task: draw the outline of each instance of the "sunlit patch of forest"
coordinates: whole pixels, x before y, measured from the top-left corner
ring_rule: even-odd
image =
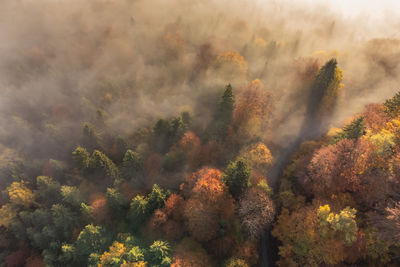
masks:
[[[225,267],[276,266],[400,266],[400,40],[378,27],[374,30],[362,22],[341,17],[327,7],[323,11],[299,4],[270,3],[263,5],[256,1],[126,0],[36,0],[2,0],[0,11],[0,266],[124,266]]]

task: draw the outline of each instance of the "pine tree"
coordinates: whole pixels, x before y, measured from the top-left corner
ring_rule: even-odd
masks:
[[[133,177],[143,169],[143,160],[140,154],[129,149],[128,149],[125,154],[123,160],[122,168],[124,177],[126,179],[132,178]]]
[[[170,266],[171,264],[171,250],[169,245],[167,242],[158,240],[159,241],[154,241],[154,243],[149,247],[147,259],[151,266],[159,266],[161,267],[166,266]]]
[[[90,165],[91,169],[95,170],[96,171],[102,170],[106,176],[107,176],[114,179],[118,179],[119,177],[119,171],[117,167],[105,154],[98,150],[94,150],[91,157],[89,166]]]
[[[393,118],[398,116],[400,112],[400,92],[397,92],[395,96],[390,99],[386,100],[384,104],[384,111],[389,117]]]
[[[118,189],[114,188],[107,188],[106,196],[107,202],[107,204],[110,210],[118,219],[123,217],[125,213],[125,211],[129,206],[129,202],[125,197]]]
[[[349,124],[347,125],[343,128],[343,132],[339,133],[334,139],[334,143],[336,143],[341,140],[346,139],[352,139],[356,140],[362,136],[365,135],[366,131],[365,132],[364,116],[360,116]]]
[[[167,194],[161,187],[156,184],[154,184],[151,192],[149,193],[148,198],[148,202],[151,213],[152,212],[157,209],[163,208],[165,203],[166,197],[167,199]]]
[[[341,82],[343,78],[342,70],[337,67],[337,63],[336,59],[332,58],[321,68],[315,78],[313,83],[311,87],[311,94],[309,100],[308,106],[308,110],[309,116],[316,116],[318,112],[325,114],[332,111],[335,106],[338,94],[342,86]]]
[[[59,201],[61,196],[60,193],[60,183],[56,181],[52,178],[47,176],[39,176],[38,175],[36,184],[37,186],[37,190],[35,190],[35,194],[40,198],[40,200],[47,204],[53,204]]]
[[[233,113],[235,101],[235,97],[232,90],[232,87],[229,83],[225,88],[225,90],[222,96],[218,106],[218,111],[219,119],[224,122],[229,124],[232,120]]]
[[[147,220],[150,214],[150,211],[148,198],[138,195],[134,198],[133,198],[130,204],[130,208],[128,216],[130,221],[131,226],[136,230],[137,229]]]
[[[169,121],[163,119],[159,119],[156,123],[153,128],[152,145],[153,149],[156,151],[164,153],[168,150],[169,146],[169,138],[171,131],[171,125]]]
[[[188,131],[192,123],[192,118],[190,113],[186,111],[185,111],[181,113],[181,117],[183,122],[185,131]]]
[[[97,226],[90,224],[91,225],[86,225],[84,229],[80,233],[75,244],[76,248],[76,251],[79,255],[84,262],[91,253],[98,253],[104,251],[107,247],[108,240],[105,235],[105,230],[101,226]]]
[[[249,180],[251,172],[251,168],[247,162],[243,160],[237,160],[236,162],[232,162],[228,165],[224,179],[225,184],[228,186],[229,190],[233,197],[237,199],[245,192],[249,185]]]
[[[89,166],[90,159],[90,155],[88,151],[84,148],[79,146],[75,150],[72,154],[73,154],[73,159],[78,169],[79,169],[82,171],[88,168]]]
[[[218,104],[218,107],[215,119],[213,123],[212,133],[210,133],[218,139],[221,139],[225,137],[228,129],[229,124],[231,124],[233,117],[233,113],[235,102],[235,97],[233,93],[232,87],[229,83],[225,88],[225,89]]]

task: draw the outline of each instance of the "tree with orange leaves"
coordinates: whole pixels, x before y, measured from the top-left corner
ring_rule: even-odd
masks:
[[[178,221],[182,219],[182,209],[184,205],[184,200],[182,197],[182,196],[175,194],[171,194],[165,203],[165,211],[168,216]]]
[[[219,170],[206,167],[186,177],[186,181],[181,187],[184,193],[189,199],[186,203],[184,209],[184,217],[186,226],[189,233],[197,240],[203,242],[208,241],[216,237],[218,232],[221,228],[220,221],[224,218],[228,218],[232,216],[233,212],[231,212],[233,207],[232,202],[232,197],[229,195],[228,190],[221,177],[221,173]]]
[[[217,203],[223,199],[226,195],[227,189],[225,185],[221,180],[221,174],[217,175],[205,175],[199,179],[197,181],[193,189],[193,196],[200,199],[205,202],[210,203]],[[216,174],[211,171],[210,171],[209,174]]]
[[[178,143],[178,147],[184,151],[184,152],[189,153],[193,151],[198,149],[200,145],[200,140],[198,136],[194,133],[189,131],[185,133]]]
[[[254,80],[245,87],[241,91],[238,95],[233,116],[235,128],[236,128],[240,137],[253,138],[259,136],[265,127],[268,121],[268,117],[271,111],[271,106],[272,96],[269,92],[262,88],[263,86],[260,80]]]
[[[199,170],[188,175],[186,175],[185,180],[183,184],[181,184],[180,188],[183,192],[186,197],[190,197],[192,191],[198,181],[205,177],[208,177],[208,179],[214,179],[219,180],[221,177],[221,173],[222,172],[217,169],[215,169],[207,167],[204,167]]]

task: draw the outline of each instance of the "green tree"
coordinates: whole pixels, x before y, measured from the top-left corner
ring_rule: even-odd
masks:
[[[77,187],[73,186],[65,186],[67,185],[61,187],[61,189],[62,201],[74,207],[80,207],[81,204],[84,200],[83,194],[81,192]]]
[[[123,194],[120,193],[118,189],[112,188],[107,188],[106,196],[107,202],[108,207],[109,207],[111,212],[118,218],[121,218],[125,213],[125,209],[126,211],[129,206],[129,202],[128,201]]]
[[[56,181],[53,180],[53,178],[46,176],[38,176],[36,181],[37,189],[35,192],[36,196],[37,196],[44,202],[48,204],[51,204],[59,202],[60,198],[60,184]]]
[[[73,159],[78,169],[82,170],[86,170],[89,166],[90,160],[90,155],[88,151],[84,148],[79,146],[79,147],[76,148],[72,154],[73,154]]]
[[[235,97],[233,93],[232,87],[229,83],[225,88],[225,90],[222,96],[218,105],[218,114],[221,120],[229,122],[232,120],[233,113],[235,101]]]
[[[173,151],[164,155],[162,162],[162,170],[170,172],[179,172],[185,165],[185,156],[184,152],[180,151]]]
[[[125,154],[123,159],[122,168],[122,172],[125,179],[131,179],[132,177],[135,178],[135,177],[138,173],[142,171],[143,167],[143,159],[141,155],[137,152],[128,149]]]
[[[251,168],[248,163],[248,162],[242,159],[230,163],[227,168],[224,175],[223,179],[233,197],[237,199],[244,193],[249,186],[249,180],[251,172]]]
[[[156,151],[159,151],[163,153],[167,151],[170,145],[170,141],[171,125],[169,121],[163,119],[159,119],[156,123],[153,128],[153,133],[152,140],[151,144]]]
[[[394,118],[398,116],[400,112],[400,92],[398,92],[392,98],[385,101],[384,106],[384,111],[389,117]]]
[[[344,127],[342,132],[338,134],[337,135],[334,139],[335,144],[336,143],[344,139],[352,139],[356,140],[362,136],[366,133],[364,121],[365,116],[360,116],[349,124]]]
[[[99,253],[103,251],[107,248],[108,240],[106,237],[104,230],[101,226],[97,226],[90,224],[85,226],[85,227],[80,233],[75,244],[76,250],[80,257],[83,262],[87,262],[88,258],[91,253]]]
[[[337,67],[337,63],[336,59],[332,58],[320,69],[313,82],[311,86],[311,93],[308,105],[308,112],[310,116],[315,116],[319,113],[325,114],[332,111],[335,106],[338,94],[342,86],[341,82],[343,78],[342,70]]]
[[[134,229],[136,229],[140,227],[148,218],[150,214],[149,210],[149,203],[148,199],[142,196],[138,195],[137,196],[133,198],[130,204],[130,209],[128,214],[130,222]]]
[[[185,111],[181,113],[181,118],[183,123],[184,129],[185,132],[189,130],[192,124],[192,118],[190,113],[186,111]]]
[[[154,184],[151,192],[149,193],[148,198],[148,206],[150,210],[151,214],[154,210],[158,209],[163,208],[165,203],[166,197],[167,199],[167,194],[161,187],[156,184]]]
[[[71,209],[60,204],[55,204],[51,207],[51,211],[54,225],[57,230],[59,237],[60,235],[60,240],[67,240],[71,235],[74,228],[79,226],[79,218],[76,213],[71,210]]]
[[[178,117],[171,120],[170,124],[169,143],[170,141],[172,145],[173,144],[179,141],[184,134],[187,128],[182,118],[183,117]]]
[[[145,257],[143,249],[137,246],[133,246],[128,252],[127,259],[132,262],[135,262],[144,261],[144,257]]]
[[[96,138],[97,136],[97,135],[94,125],[90,124],[92,123],[85,122],[83,125],[83,130],[82,128],[83,134],[87,137],[92,138]]]
[[[213,135],[220,139],[225,137],[228,129],[228,127],[231,123],[233,119],[233,113],[235,102],[235,97],[233,93],[232,87],[229,83],[225,88],[225,89],[218,104],[218,107],[214,123]]]
[[[355,219],[356,215],[356,210],[349,207],[347,207],[338,214],[331,212],[329,204],[328,205],[320,206],[317,212],[318,220],[319,218],[320,233],[323,238],[327,236],[330,230],[336,231],[340,233],[343,241],[348,247],[355,241],[357,237],[358,229],[357,224]]]
[[[337,231],[341,232],[344,243],[348,246],[349,246],[356,240],[358,231],[357,222],[356,224],[355,218],[356,210],[349,207],[347,207],[338,214],[334,214],[332,213],[328,216],[327,220],[331,225],[332,228]]]
[[[119,171],[117,167],[105,154],[98,150],[94,150],[90,159],[90,165],[91,169],[97,171],[101,171],[107,176],[114,179],[118,179],[119,177]]]
[[[63,266],[74,266],[76,263],[77,257],[76,259],[77,254],[75,246],[70,244],[63,244],[61,247],[61,251],[60,255],[58,259]]]
[[[147,257],[146,257],[151,266],[166,266],[170,266],[171,262],[171,250],[169,245],[167,242],[158,240],[153,243],[149,248]]]
[[[19,213],[20,220],[14,222],[10,225],[10,229],[13,234],[18,238],[22,240],[28,240],[31,245],[36,248],[41,249],[47,249],[50,247],[50,243],[52,242],[58,241],[59,237],[57,234],[57,232],[52,223],[52,214],[48,210],[44,209],[37,209],[33,211],[23,211]]]

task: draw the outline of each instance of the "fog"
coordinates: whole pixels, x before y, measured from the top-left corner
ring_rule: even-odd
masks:
[[[299,86],[299,76],[313,60],[320,66],[334,56],[344,74],[343,87],[335,114],[329,119],[332,126],[340,126],[345,119],[360,112],[366,104],[381,102],[398,91],[400,48],[399,34],[400,18],[395,8],[398,4],[391,1],[350,1],[254,1],[126,0],[0,0],[0,144],[36,157],[59,157],[70,155],[70,151],[78,144],[83,122],[93,122],[104,134],[130,136],[141,127],[150,127],[157,118],[174,116],[184,109],[192,112],[200,130],[205,128],[225,84],[232,83],[235,91],[255,79],[260,79],[265,89],[272,93],[275,101],[271,124],[269,142],[279,147],[296,136],[304,119],[307,102]],[[215,67],[217,55],[234,50],[243,56],[248,68],[243,76],[217,72]]]

